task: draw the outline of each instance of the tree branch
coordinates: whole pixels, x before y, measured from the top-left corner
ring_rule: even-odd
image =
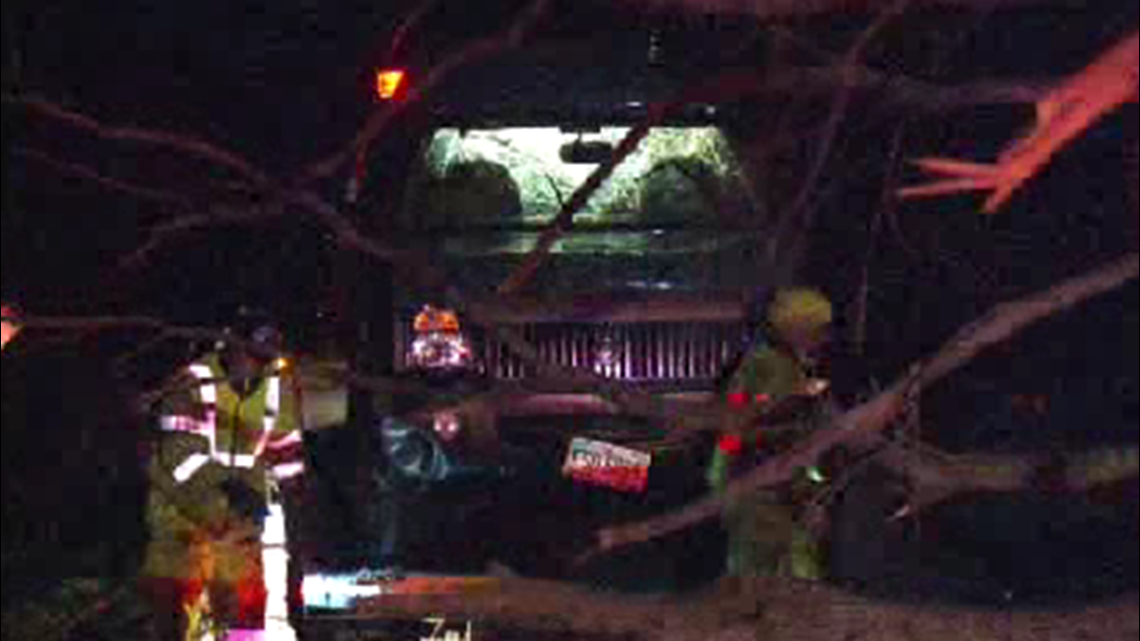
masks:
[[[476,40],[462,47],[429,71],[417,85],[409,90],[403,100],[387,104],[386,108],[377,112],[364,125],[347,148],[312,164],[301,172],[300,186],[304,186],[314,181],[328,178],[334,175],[355,159],[363,158],[373,143],[385,133],[397,118],[419,103],[432,91],[457,71],[472,63],[489,58],[494,55],[518,46],[546,13],[551,0],[535,0],[515,21],[504,30],[489,37]]]
[[[817,582],[774,579],[723,581],[706,592],[680,598],[623,596],[545,581],[503,578],[495,588],[454,597],[417,596],[386,597],[370,601],[361,608],[369,617],[446,617],[452,620],[499,621],[535,633],[552,632],[582,636],[592,634],[628,635],[647,641],[808,641],[882,641],[890,639],[968,639],[972,641],[1036,641],[1044,629],[1070,639],[1129,639],[1137,633],[1138,598],[1133,594],[1104,603],[1051,610],[1013,610],[967,607],[918,602],[894,603],[853,595]]]
[[[29,149],[15,148],[12,153],[43,164],[63,174],[90,181],[116,191],[122,192],[140,199],[160,202],[170,204],[189,204],[189,198],[173,192],[154,189],[126,181],[106,176],[91,168],[77,163],[70,163],[58,160],[45,153]]]
[[[712,496],[696,502],[676,512],[635,524],[605,529],[599,533],[599,545],[602,552],[660,537],[718,516],[726,505],[739,500],[759,489],[788,481],[799,467],[812,464],[825,452],[841,444],[873,442],[900,412],[908,395],[920,392],[970,361],[985,349],[1008,339],[1031,324],[1072,307],[1091,298],[1115,289],[1136,278],[1140,270],[1140,255],[1130,254],[1099,269],[1067,280],[1042,292],[996,306],[990,313],[962,328],[933,356],[912,366],[910,372],[877,396],[837,417],[828,429],[819,431],[789,452],[772,460],[730,484],[722,496]]]
[[[832,148],[851,99],[851,85],[863,54],[869,44],[878,34],[907,9],[912,0],[893,0],[881,12],[870,26],[862,32],[838,66],[840,85],[826,120],[815,157],[807,170],[803,184],[798,194],[778,220],[774,236],[783,242],[770,246],[774,250],[789,246],[791,252],[797,253],[802,246],[801,241],[811,228],[814,216],[814,208],[807,206],[813,194],[817,192],[818,182],[831,155]]]
[[[982,454],[952,455],[927,447],[910,447],[892,445],[875,454],[875,461],[910,479],[917,489],[907,505],[909,512],[915,512],[955,495],[970,492],[987,492],[1000,493],[1021,491],[1036,487],[1044,470],[1059,477],[1063,483],[1059,490],[1074,492],[1086,491],[1096,486],[1113,484],[1136,476],[1140,469],[1140,449],[1135,447],[1105,448],[1068,456],[1056,462],[1050,454],[1032,454],[1023,456]],[[1049,469],[1059,463],[1057,470]]]
[[[258,187],[267,187],[273,183],[269,176],[255,169],[251,163],[236,153],[219,146],[194,137],[176,134],[166,131],[127,126],[109,126],[94,118],[35,96],[17,97],[5,95],[3,99],[4,103],[22,106],[33,112],[90,133],[102,139],[139,143],[173,150],[211,162],[234,171]]]

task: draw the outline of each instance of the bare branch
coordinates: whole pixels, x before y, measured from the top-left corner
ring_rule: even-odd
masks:
[[[301,173],[300,185],[331,177],[354,159],[364,158],[373,143],[384,134],[395,120],[417,104],[427,95],[457,71],[466,66],[518,46],[545,14],[551,0],[535,0],[508,28],[487,38],[480,39],[462,47],[435,67],[409,91],[403,100],[391,104],[371,117],[354,139],[348,148],[311,165]]]
[[[1012,455],[975,454],[965,455],[952,455],[927,446],[913,447],[891,445],[875,455],[876,462],[894,470],[914,483],[917,491],[908,506],[909,511],[917,511],[954,495],[969,492],[1016,492],[1036,487],[1044,470],[1056,475],[1062,482],[1056,490],[1075,492],[1086,491],[1096,486],[1116,483],[1135,476],[1140,470],[1140,450],[1134,447],[1106,448],[1069,456],[1064,461],[1054,461],[1053,456],[1044,454]],[[1058,463],[1059,470],[1048,469]]]
[[[777,223],[774,237],[785,241],[779,245],[772,245],[772,249],[781,248],[786,244],[791,246],[793,253],[798,247],[801,236],[791,232],[798,231],[803,235],[811,228],[814,209],[807,206],[813,195],[817,192],[818,182],[829,158],[835,140],[851,99],[850,86],[858,67],[858,63],[868,45],[883,29],[905,11],[912,0],[893,0],[858,38],[839,65],[839,73],[842,84],[829,112],[814,160],[806,173],[804,181],[799,193]]]
[[[1055,155],[1083,132],[1105,116],[1128,102],[1136,100],[1140,75],[1140,32],[1134,32],[1109,48],[1085,68],[1054,88],[1037,103],[1035,126],[1029,132],[1006,147],[993,165],[942,158],[920,158],[914,163],[939,178],[931,183],[899,189],[898,195],[903,198],[932,196],[973,191],[990,192],[982,207],[982,213],[991,214],[997,211],[1030,179],[1041,171]]]
[[[255,169],[253,165],[236,153],[194,137],[176,134],[166,131],[127,126],[113,126],[107,125],[92,117],[66,108],[42,98],[32,96],[16,97],[4,95],[4,103],[23,106],[33,112],[88,132],[104,139],[139,143],[175,150],[233,170],[256,185],[264,187],[274,182],[266,175]]]
[[[430,13],[440,4],[442,0],[421,0],[417,7],[406,16],[394,31],[388,55],[393,56],[401,52],[405,41],[412,32],[417,29]]]
[[[76,163],[70,163],[55,159],[49,155],[35,150],[20,148],[15,148],[12,153],[46,165],[61,173],[97,183],[109,188],[141,199],[176,204],[188,204],[189,200],[183,196],[172,192],[153,189],[118,179],[106,176],[89,167]]]
[[[911,373],[900,379],[879,395],[837,417],[830,428],[818,432],[785,454],[774,459],[730,484],[722,496],[710,496],[679,511],[639,523],[602,530],[599,534],[600,547],[604,551],[660,537],[718,516],[726,505],[739,500],[758,489],[789,481],[798,468],[814,463],[823,453],[841,444],[874,441],[899,413],[909,394],[920,392],[970,361],[985,349],[1005,341],[1029,325],[1114,289],[1136,278],[1140,270],[1140,255],[1131,254],[1102,268],[1060,283],[1043,292],[997,306],[987,315],[961,329],[932,357],[911,367]]]
[[[285,214],[284,208],[278,203],[252,204],[248,207],[217,205],[207,208],[204,213],[194,214],[181,214],[150,229],[148,239],[120,261],[120,268],[129,269],[145,263],[151,255],[172,239],[191,231],[222,226],[255,225]]]

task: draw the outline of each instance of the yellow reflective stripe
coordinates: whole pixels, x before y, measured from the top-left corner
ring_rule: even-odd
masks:
[[[191,454],[191,455],[174,469],[172,475],[177,483],[182,483],[188,480],[198,471],[211,460],[211,456],[199,453]]]

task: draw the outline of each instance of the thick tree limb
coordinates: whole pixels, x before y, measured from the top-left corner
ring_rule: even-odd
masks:
[[[512,578],[502,579],[497,590],[454,597],[414,597],[379,599],[365,607],[370,616],[443,617],[453,620],[497,621],[538,632],[555,632],[585,636],[591,634],[626,634],[648,641],[830,641],[911,641],[921,639],[967,639],[971,641],[1040,641],[1044,632],[1066,639],[1127,639],[1137,634],[1137,598],[1135,594],[1097,605],[1049,611],[1018,611],[920,603],[890,603],[853,595],[816,582],[768,579],[737,583],[723,582],[714,590],[682,599],[621,596],[556,583]]]
[[[879,395],[836,418],[829,429],[818,432],[786,454],[776,458],[729,485],[722,496],[710,496],[679,511],[639,523],[602,530],[599,534],[600,549],[604,551],[660,537],[718,516],[726,505],[739,500],[756,490],[788,481],[798,468],[814,463],[822,454],[840,444],[873,442],[900,412],[909,395],[920,392],[970,361],[986,348],[1001,343],[1033,323],[1071,308],[1084,301],[1117,288],[1136,278],[1140,270],[1140,255],[1130,254],[1104,267],[1063,282],[1042,292],[996,306],[991,312],[960,330],[932,357],[913,366],[910,373],[900,379]]]
[[[889,446],[875,455],[875,461],[910,479],[916,488],[915,495],[910,498],[907,511],[914,512],[954,495],[970,492],[1013,492],[1035,487],[1045,479],[1039,478],[1046,469],[1060,481],[1058,490],[1080,493],[1101,485],[1109,485],[1135,477],[1140,470],[1140,449],[1134,447],[1114,449],[1106,448],[1067,456],[1055,462],[1054,456],[1045,454],[1024,456],[983,454],[951,455],[926,447],[917,449],[898,446]],[[1056,464],[1060,469],[1051,469]]]
[[[902,188],[897,193],[903,198],[939,195],[975,191],[990,192],[982,207],[982,213],[991,214],[1002,208],[1016,190],[1041,171],[1060,150],[1106,115],[1128,102],[1136,100],[1140,70],[1140,32],[1134,32],[1108,49],[1087,67],[1056,87],[1038,101],[1036,122],[1031,131],[1013,142],[1001,154],[993,165],[942,158],[922,158],[915,161],[917,165],[940,179],[927,184]]]

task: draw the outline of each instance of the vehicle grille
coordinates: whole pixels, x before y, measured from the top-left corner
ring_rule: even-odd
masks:
[[[518,330],[536,349],[541,360],[552,364],[586,369],[610,378],[632,381],[712,381],[720,375],[741,345],[743,326],[736,322],[678,323],[624,323],[622,324],[540,323],[517,326]],[[495,378],[513,380],[535,377],[534,367],[525,364],[502,344],[491,339],[484,346],[484,361],[488,372]]]

